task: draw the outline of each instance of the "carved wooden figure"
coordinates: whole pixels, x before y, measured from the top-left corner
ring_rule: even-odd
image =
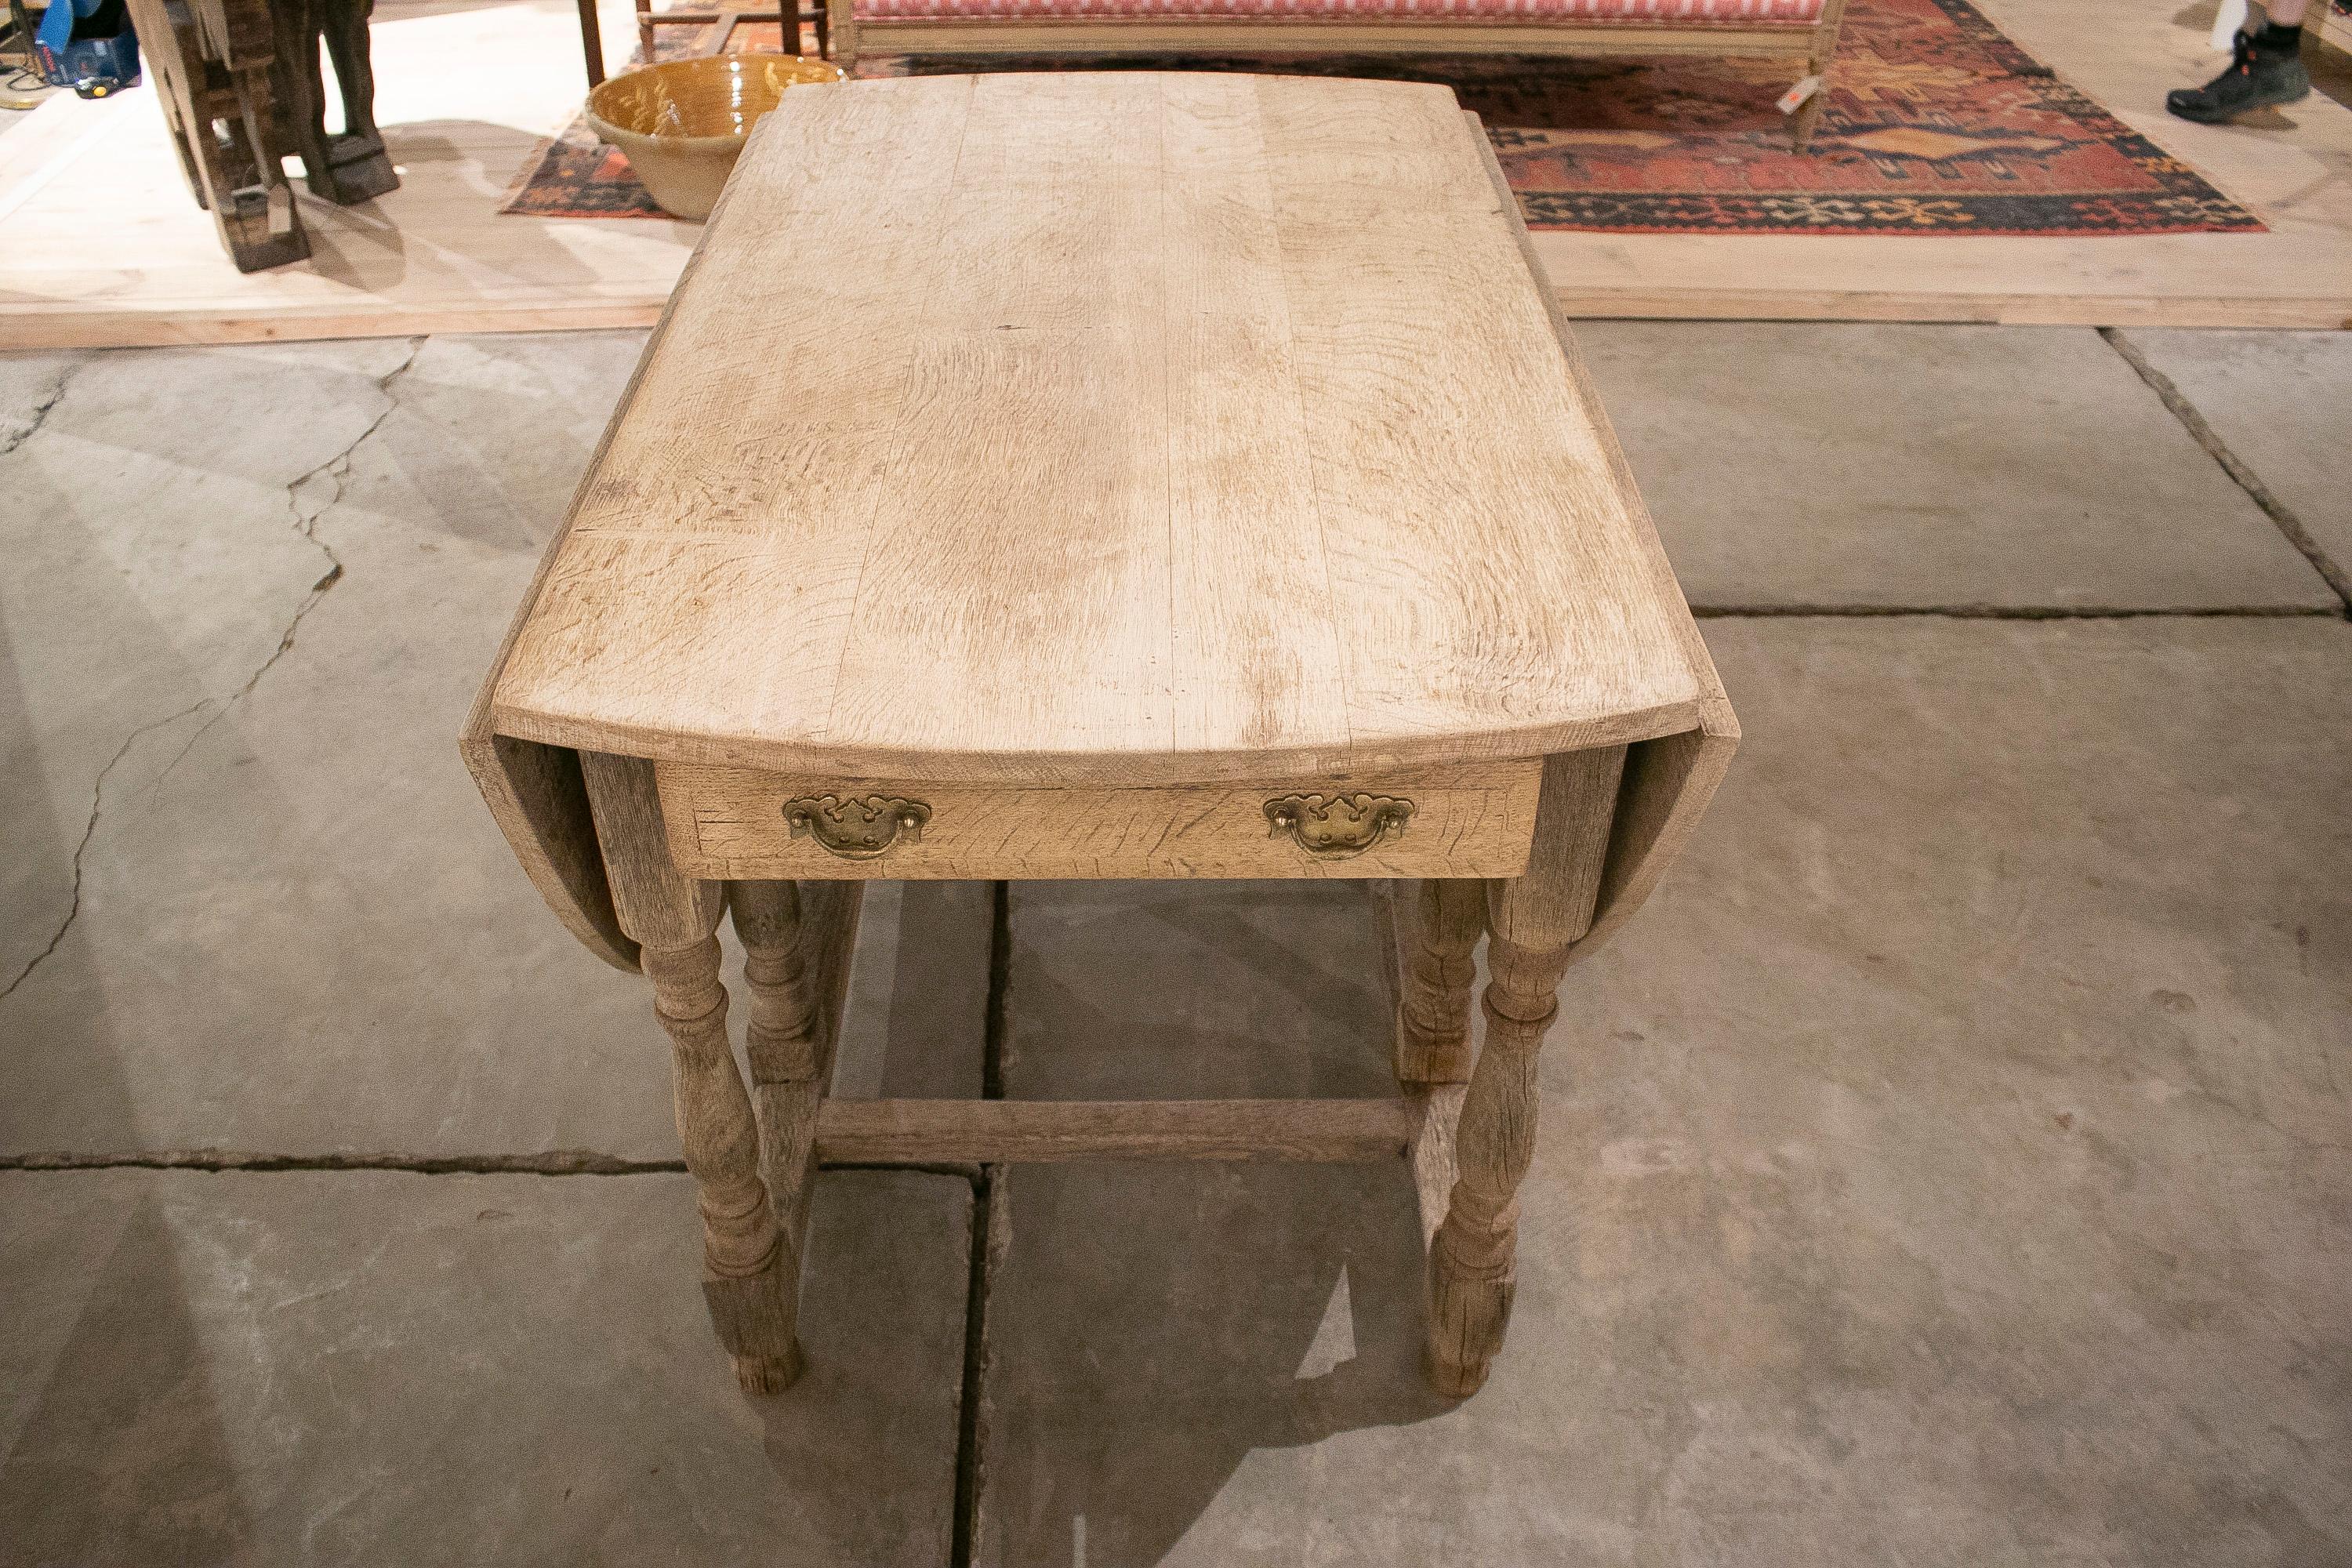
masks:
[[[373,81],[369,26],[373,0],[268,0],[279,43],[272,69],[283,133],[280,149],[303,158],[307,184],[312,194],[341,205],[352,205],[396,190],[399,181],[373,119]],[[326,130],[324,80],[320,53],[322,42],[339,85],[344,132],[331,136]]]
[[[800,1366],[794,1289],[816,1165],[1130,1158],[1410,1160],[1427,1249],[1430,1381],[1461,1397],[1487,1377],[1513,1305],[1519,1190],[1535,1152],[1538,1049],[1561,1022],[1561,974],[1633,913],[1692,831],[1735,747],[1738,727],[1481,133],[1442,88],[1372,81],[1129,72],[889,79],[790,94],[747,151],[467,721],[462,749],[510,845],[556,912],[601,956],[646,973],[677,1068],[678,1126],[699,1195],[708,1304],[746,1388],[776,1389]],[[831,1101],[827,1093],[862,885],[875,878],[1349,878],[1372,884],[1398,1092],[1380,1099],[1265,1102]],[[749,1084],[729,1056],[714,933],[725,905],[746,948]],[[745,314],[788,278],[818,290],[811,309]],[[878,243],[877,218],[919,216],[932,244]],[[1480,1048],[1470,997],[1479,939],[1490,938]]]

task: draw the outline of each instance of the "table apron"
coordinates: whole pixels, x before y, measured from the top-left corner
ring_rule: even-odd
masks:
[[[656,771],[671,856],[687,875],[712,879],[830,879],[1492,878],[1518,876],[1528,864],[1543,761],[1517,759],[1378,774],[1147,788],[1030,788],[796,775],[703,764],[661,763]]]

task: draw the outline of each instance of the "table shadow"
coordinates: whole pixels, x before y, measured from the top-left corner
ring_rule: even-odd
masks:
[[[1349,1430],[1420,1421],[1453,1408],[1421,1379],[1423,1267],[1417,1205],[1406,1166],[1384,1164],[1146,1163],[1023,1166],[1008,1173],[1003,1249],[989,1298],[983,1555],[1003,1563],[1156,1563],[1231,1487],[1253,1451],[1315,1444]],[[1360,883],[1025,884],[1015,889],[1006,1088],[1016,1098],[1350,1098],[1393,1093],[1369,902]]]

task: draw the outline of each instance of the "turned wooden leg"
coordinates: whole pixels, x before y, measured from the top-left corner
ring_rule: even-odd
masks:
[[[749,1393],[778,1393],[796,1377],[802,1365],[794,1334],[793,1279],[783,1272],[783,1249],[759,1169],[761,1142],[749,1095],[730,1047],[716,930],[723,905],[723,887],[677,873],[667,853],[651,763],[635,759],[584,752],[581,760],[620,925],[641,944],[642,966],[655,991],[656,1012],[673,1044],[674,1107],[687,1164],[696,1182],[704,1237],[704,1296],[717,1335],[733,1359],[739,1381]]]
[[[1465,1095],[1455,1135],[1457,1176],[1448,1209],[1430,1248],[1429,1377],[1440,1393],[1462,1398],[1478,1390],[1504,1337],[1513,1299],[1517,1213],[1517,1191],[1530,1164],[1536,1127],[1538,1049],[1557,1012],[1556,988],[1568,965],[1567,948],[1528,949],[1497,937],[1488,948],[1490,981],[1482,1002],[1487,1026],[1485,1042]]]
[[[746,950],[746,987],[749,994],[748,1056],[754,1083],[814,1080],[817,1074],[817,1002],[805,973],[800,947],[801,910],[797,884],[783,880],[728,883],[729,900],[736,930]]]
[[[1557,991],[1577,938],[1590,928],[1604,863],[1624,749],[1616,747],[1556,756],[1547,761],[1528,870],[1520,878],[1486,885],[1489,982],[1482,1001],[1486,1027],[1455,1131],[1456,1176],[1445,1216],[1431,1242],[1428,1263],[1429,1329],[1425,1370],[1433,1387],[1451,1397],[1467,1397],[1481,1386],[1504,1338],[1514,1295],[1518,1189],[1531,1162],[1537,1124],[1538,1049],[1557,1013]]]
[[[794,1331],[794,1278],[787,1273],[781,1240],[759,1171],[760,1141],[751,1104],[729,1046],[725,1024],[728,999],[719,978],[719,947],[714,935],[688,948],[642,947],[642,961],[655,986],[657,1014],[673,1040],[676,1117],[689,1171],[697,1180],[705,1240],[704,1295],[717,1334],[732,1356],[740,1382],[749,1393],[778,1393],[797,1377],[802,1364]]]
[[[780,1268],[794,1302],[803,1264],[809,1208],[815,1172],[815,1132],[829,1063],[822,1058],[818,991],[804,963],[801,900],[793,881],[729,883],[729,900],[735,926],[746,951],[746,986],[749,997],[748,1048],[754,1109],[761,1135],[761,1171],[782,1249]]]
[[[1486,925],[1485,884],[1474,879],[1432,879],[1420,881],[1394,1023],[1393,1053],[1395,1077],[1406,1086],[1465,1082],[1471,1076],[1472,1058],[1468,1009],[1475,970],[1473,952]]]

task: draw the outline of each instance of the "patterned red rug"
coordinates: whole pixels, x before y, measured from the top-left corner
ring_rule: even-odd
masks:
[[[1155,59],[1120,63],[1161,68],[1244,68],[1444,81],[1483,119],[1531,226],[1630,233],[2016,235],[2124,235],[2263,231],[2259,219],[2018,48],[1965,0],[1854,0],[1846,16],[1829,101],[1809,153],[1791,153],[1775,100],[1793,73],[1786,62],[1678,58],[1649,61],[1462,58]],[[551,216],[660,216],[619,156],[575,123],[530,163],[501,211]],[[1004,58],[860,60],[860,76],[1051,68],[1051,59]],[[776,26],[744,23],[728,42],[734,48],[775,48]]]

